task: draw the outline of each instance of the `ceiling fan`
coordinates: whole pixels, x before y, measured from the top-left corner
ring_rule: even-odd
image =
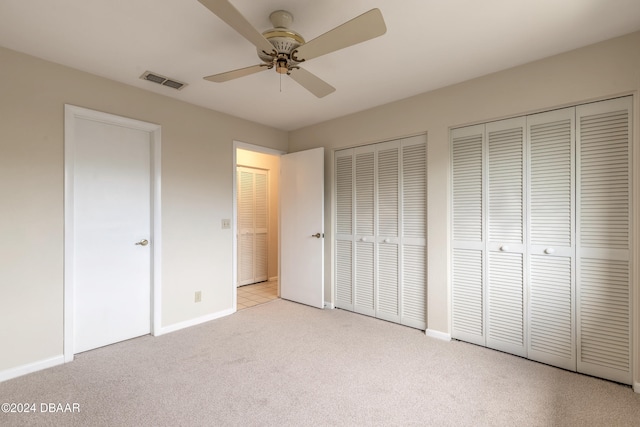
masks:
[[[226,0],[197,0],[255,46],[259,57],[264,62],[260,64],[205,77],[203,79],[214,82],[223,82],[242,77],[273,68],[279,73],[289,75],[292,79],[319,98],[323,97],[335,91],[335,88],[313,74],[298,66],[303,62],[371,39],[382,35],[387,31],[380,9],[373,9],[307,42],[296,32],[287,28],[293,21],[293,17],[288,11],[280,10],[271,13],[269,18],[274,27],[262,33],[255,29],[233,5]]]

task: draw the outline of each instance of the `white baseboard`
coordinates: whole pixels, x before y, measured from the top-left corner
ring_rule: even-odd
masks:
[[[268,278],[268,280],[269,282],[278,281],[278,276],[276,276]]]
[[[0,372],[0,382],[1,382],[38,371],[59,365],[64,364],[64,355],[60,355],[55,357],[48,359],[20,366],[6,370]]]
[[[333,309],[335,309],[335,305],[332,303],[325,301],[324,304],[324,308]]]
[[[160,331],[154,332],[153,336],[158,336],[173,332],[193,326],[194,326],[232,314],[237,310],[231,309],[221,311],[189,320],[177,323],[166,327],[161,328]]]
[[[633,386],[633,389],[635,393],[640,393],[640,382],[635,382]]]
[[[451,335],[447,333],[440,332],[435,330],[427,329],[425,332],[426,336],[446,341],[451,341]]]

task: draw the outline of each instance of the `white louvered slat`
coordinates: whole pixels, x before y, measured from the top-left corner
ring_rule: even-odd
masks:
[[[253,173],[243,169],[238,169],[238,192],[237,206],[238,214],[238,284],[243,285],[253,283],[254,273],[254,182]]]
[[[402,146],[402,209],[403,237],[424,239],[426,236],[427,213],[426,196],[426,167],[427,161],[426,144],[415,144],[415,145]]]
[[[572,259],[568,257],[551,257],[544,255],[532,255],[530,262],[531,268],[529,304],[530,308],[529,339],[530,339],[529,358],[545,363],[571,370],[576,370],[574,331],[574,317],[572,297]]]
[[[336,242],[336,271],[336,306],[339,308],[353,310],[353,245],[351,241],[342,240]]]
[[[573,215],[572,209],[573,175],[572,163],[573,153],[573,123],[570,117],[562,120],[540,123],[530,126],[529,130],[530,158],[530,198],[531,244],[568,247],[572,246],[572,237]]]
[[[631,155],[631,119],[632,97],[627,97],[580,106],[576,110],[577,119],[578,199],[577,269],[578,275],[578,371],[628,384],[632,383],[631,352],[631,242]]]
[[[630,309],[629,264],[625,261],[617,261],[582,258],[580,264],[581,287],[580,292],[580,322],[579,369],[587,373],[591,373],[625,383],[629,383],[631,370],[630,361]],[[597,367],[604,368],[601,372]]]
[[[238,200],[238,226],[240,230],[250,229],[254,229],[254,207],[253,202],[254,198],[253,187],[253,174],[245,171],[240,171],[239,176],[240,176],[239,183],[239,192],[240,196]]]
[[[403,274],[402,289],[402,304],[401,323],[405,325],[424,330],[426,327],[427,288],[426,284],[427,276],[426,246],[422,245],[413,245],[405,244],[403,247],[403,253],[402,270]]]
[[[483,252],[479,250],[453,249],[453,280],[452,310],[453,316],[452,337],[483,345],[485,344],[484,335],[483,286]]]
[[[268,269],[267,246],[268,242],[267,233],[255,233],[255,246],[254,269],[254,274],[253,281],[255,282],[266,281],[268,278]]]
[[[370,152],[356,153],[355,199],[356,201],[355,211],[356,223],[356,235],[374,236],[374,174],[374,151]]]
[[[241,234],[238,240],[240,248],[239,259],[239,272],[238,276],[239,285],[253,283],[254,273],[254,267],[253,263],[254,257],[253,251],[254,243],[254,236],[251,232],[250,234]]]
[[[488,168],[488,232],[490,241],[516,243],[523,243],[523,136],[524,130],[520,125],[516,127],[491,131],[487,129],[489,163]]]
[[[355,286],[354,311],[375,317],[374,292],[374,283],[375,279],[374,272],[375,270],[374,243],[370,242],[361,242],[359,241],[355,243],[356,252],[355,261]]]
[[[376,304],[377,302],[376,316],[387,320],[399,322],[399,282],[398,278],[399,272],[399,262],[398,245],[391,243],[382,243],[378,245],[378,260],[377,264],[378,272],[378,282]]]
[[[353,220],[353,155],[336,155],[336,234],[350,235],[353,234],[352,222]]]
[[[452,301],[453,323],[453,337],[480,344],[484,344],[484,328],[482,276],[483,272],[482,263],[482,251],[463,249],[453,249],[453,296]]]
[[[267,230],[268,225],[268,177],[266,171],[256,171],[255,176],[255,229]]]
[[[524,336],[524,319],[523,254],[517,253],[489,252],[489,259],[487,293],[487,346],[519,355],[526,355]]]
[[[481,133],[467,136],[453,137],[452,142],[452,163],[453,209],[453,240],[460,241],[481,242],[483,237],[482,232],[482,211],[483,207],[482,200],[482,145],[483,137]]]
[[[399,202],[398,198],[399,192],[399,148],[395,147],[378,151],[378,164],[377,168],[378,174],[378,235],[386,237],[398,237],[399,214]]]
[[[620,110],[580,117],[580,207],[581,211],[580,238],[582,247],[616,249],[629,249],[629,243],[629,154],[629,127],[627,110]]]

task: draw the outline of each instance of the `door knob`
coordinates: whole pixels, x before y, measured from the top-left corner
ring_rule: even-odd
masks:
[[[314,237],[319,239],[319,238],[323,237],[323,234],[319,233],[315,233],[317,234],[314,234],[310,237]]]
[[[550,247],[551,248],[546,248],[544,251],[545,254],[553,254],[555,251],[555,249]]]
[[[147,241],[149,240],[144,239],[136,243],[135,244],[135,245],[146,246],[147,246],[149,242]]]

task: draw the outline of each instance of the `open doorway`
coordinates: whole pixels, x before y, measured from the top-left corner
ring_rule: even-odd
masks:
[[[278,196],[280,168],[279,152],[243,143],[235,143],[234,199],[234,294],[237,311],[270,301],[279,297],[278,275],[279,267],[279,200]]]

